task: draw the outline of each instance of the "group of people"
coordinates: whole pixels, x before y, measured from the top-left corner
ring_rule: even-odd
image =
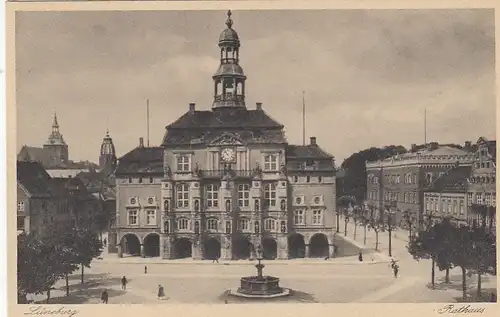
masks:
[[[160,284],[158,285],[158,289],[157,296],[159,300],[161,300],[165,299],[165,294],[164,287]],[[107,290],[103,290],[101,294],[101,301],[104,305],[108,303],[109,295]],[[122,291],[127,289],[128,279],[124,275],[121,279],[121,287]],[[145,266],[145,275],[147,272],[147,266]]]

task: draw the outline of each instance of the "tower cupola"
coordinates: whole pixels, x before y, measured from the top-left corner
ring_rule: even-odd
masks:
[[[238,34],[233,28],[233,21],[231,18],[231,11],[227,12],[226,27],[219,36],[220,60],[220,66],[213,78],[214,82],[214,97],[213,108],[245,108],[245,85],[246,77],[241,66],[239,64],[239,54],[240,42]]]
[[[115,149],[112,138],[110,136],[108,131],[106,131],[106,134],[101,145],[99,160],[99,165],[102,172],[108,173],[112,173],[116,167],[117,163],[117,159]]]

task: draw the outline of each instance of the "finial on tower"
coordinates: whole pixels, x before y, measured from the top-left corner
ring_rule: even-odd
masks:
[[[106,128],[106,137],[109,138],[109,130],[110,129]]]
[[[54,112],[53,121],[53,125],[51,126],[55,127],[58,127],[57,115],[55,111]]]
[[[228,10],[227,15],[227,19],[225,23],[229,29],[231,29],[233,24],[233,22],[231,18],[232,12],[231,14],[231,10]]]

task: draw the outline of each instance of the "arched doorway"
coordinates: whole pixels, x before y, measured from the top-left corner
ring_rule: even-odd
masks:
[[[323,234],[319,233],[314,235],[313,235],[310,240],[310,257],[325,257],[329,256],[329,246],[327,237]]]
[[[221,245],[220,243],[217,239],[212,237],[212,238],[207,239],[204,244],[204,258],[207,259],[211,260],[220,258],[221,254]]]
[[[293,233],[295,234],[291,234],[288,238],[288,250],[289,258],[304,258],[305,256],[305,243],[304,238],[301,234]]]
[[[175,239],[174,246],[175,258],[179,259],[182,258],[188,258],[192,257],[192,244],[190,240],[186,238],[180,238],[176,240]]]
[[[125,234],[122,238],[120,242],[122,247],[122,252],[129,255],[134,256],[140,256],[140,251],[141,247],[140,246],[141,244],[139,238],[134,234],[128,233],[130,234]]]
[[[272,260],[276,259],[277,255],[277,242],[272,238],[264,238],[262,242],[263,256],[264,259],[268,260]]]
[[[246,259],[250,258],[251,253],[252,249],[252,246],[250,242],[246,237],[242,236],[237,236],[233,242],[232,247],[232,254],[234,259]]]
[[[156,233],[152,233],[147,235],[144,239],[144,253],[146,257],[159,257],[160,255],[160,238],[158,234]]]

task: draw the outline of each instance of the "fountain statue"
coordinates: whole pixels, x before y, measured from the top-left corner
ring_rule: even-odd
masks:
[[[235,291],[230,291],[230,295],[247,298],[258,298],[262,299],[286,296],[290,294],[290,290],[279,286],[279,278],[271,276],[267,276],[263,275],[263,269],[265,266],[262,262],[263,258],[260,244],[256,249],[256,253],[258,262],[255,266],[257,270],[257,276],[252,276],[242,277],[240,280],[240,287]]]

